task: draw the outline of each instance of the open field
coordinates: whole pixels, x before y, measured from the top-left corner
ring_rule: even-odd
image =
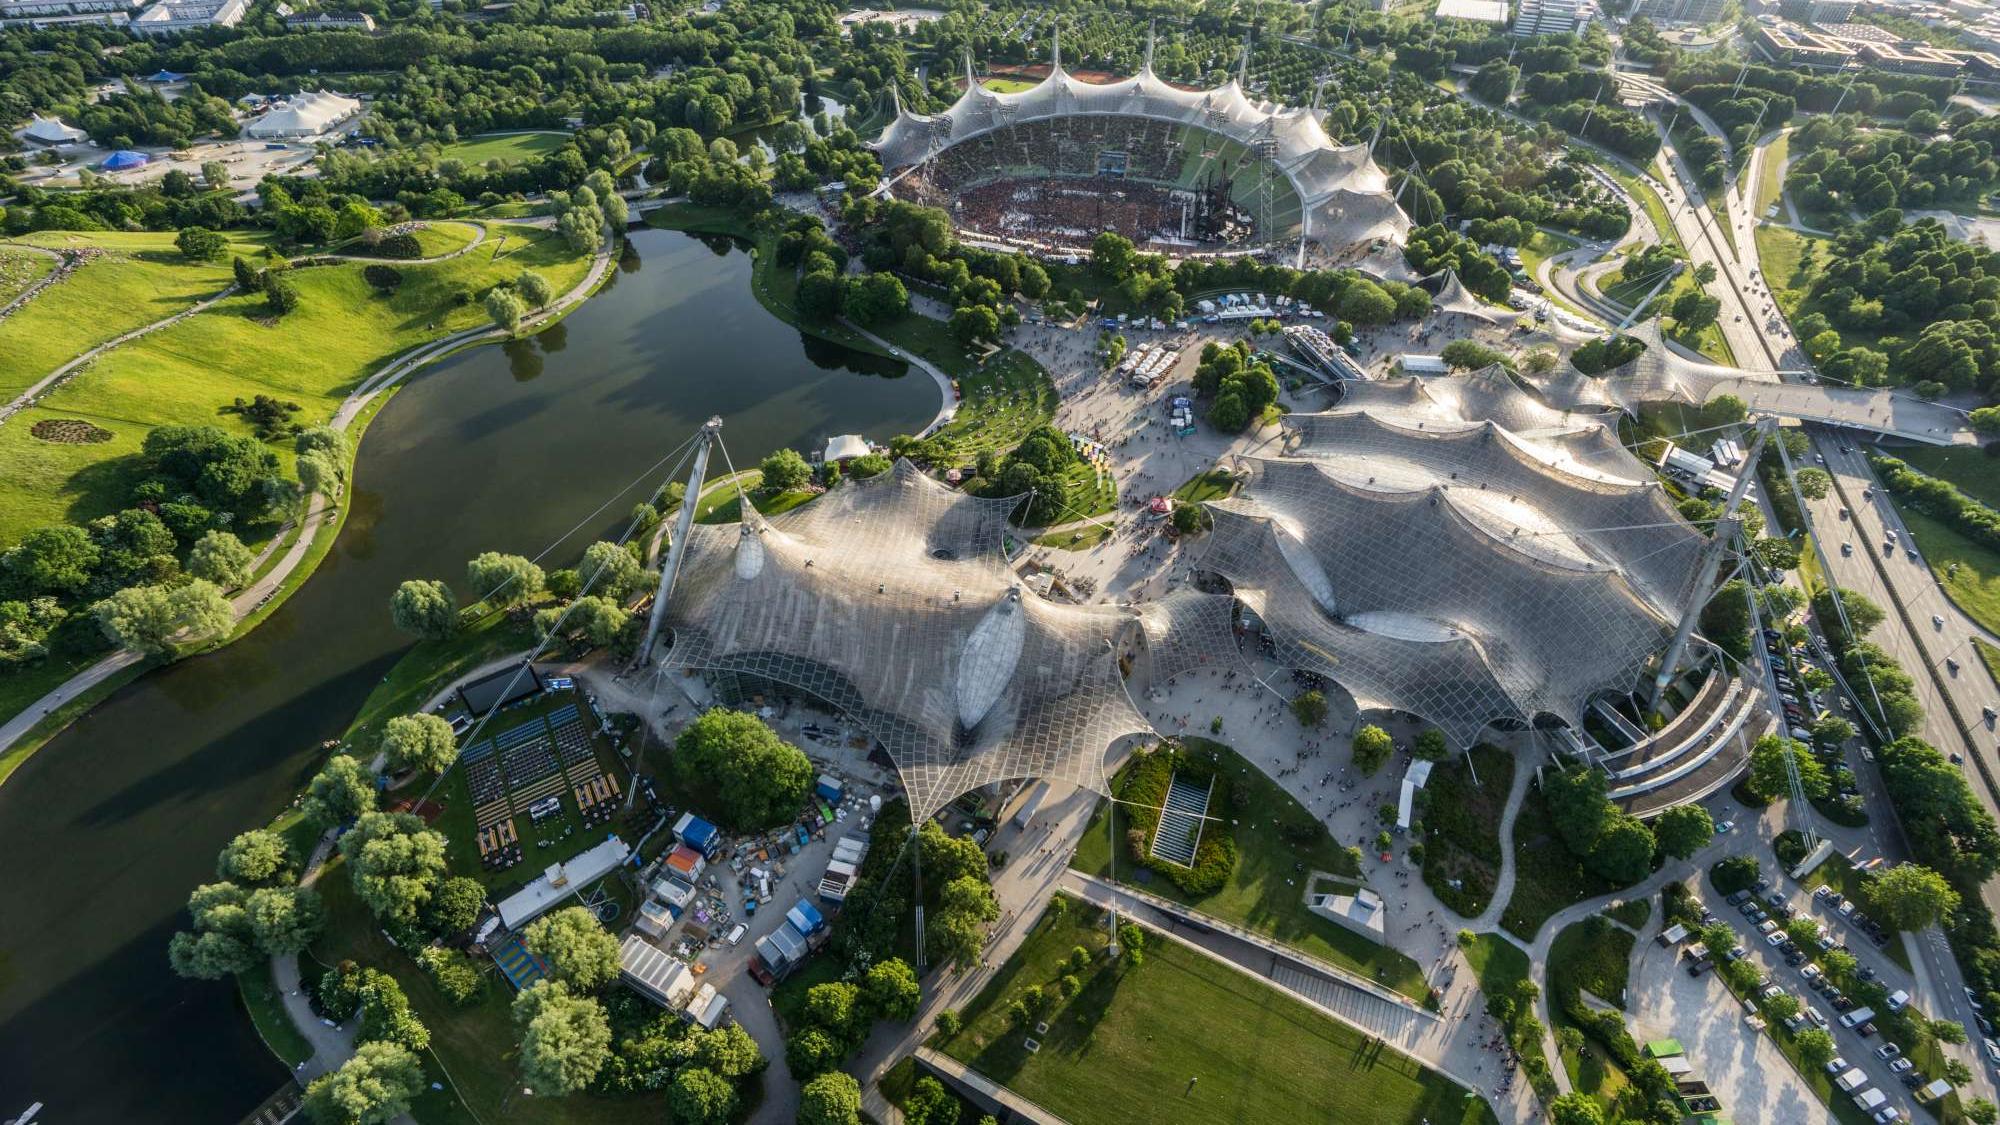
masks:
[[[52,273],[58,265],[58,260],[47,255],[0,245],[0,308],[12,301],[31,285]]]
[[[497,159],[507,163],[526,161],[554,151],[568,140],[568,135],[557,132],[533,132],[529,133],[484,134],[463,139],[441,149],[440,158],[461,160],[471,164],[484,165],[487,161]]]
[[[1779,202],[1783,187],[1783,167],[1789,155],[1789,132],[1783,132],[1766,148],[1759,166],[1760,174],[1756,183],[1751,215],[1753,222],[1761,222],[1772,205]]]
[[[233,279],[228,256],[213,262],[187,262],[175,247],[173,233],[83,232],[45,231],[10,240],[51,249],[82,249],[102,252],[0,323],[0,354],[8,358],[0,367],[0,399],[12,398],[70,359],[126,332],[177,313],[227,287]],[[261,255],[261,239],[230,233],[230,253],[249,257]]]
[[[1553,1014],[1557,1027],[1572,1026],[1561,1008],[1569,993],[1580,990],[1623,1010],[1629,962],[1635,940],[1632,934],[1594,917],[1567,927],[1556,938],[1550,948],[1547,967]],[[1561,1050],[1561,1061],[1574,1087],[1592,1094],[1607,1111],[1630,1083],[1628,1075],[1609,1057],[1602,1045],[1587,1039],[1580,1050]],[[1643,899],[1625,905],[1648,906]]]
[[[964,1028],[939,1048],[1071,1121],[1337,1122],[1471,1124],[1494,1120],[1486,1104],[1454,1083],[1251,977],[1159,935],[1149,934],[1143,964],[1131,969],[1104,963],[1105,936],[1095,909],[1063,898],[1066,909],[1047,911],[1019,950],[964,1012]],[[1022,1044],[1036,1032],[1013,1026],[1006,1010],[1015,995],[1031,984],[1059,997],[1052,983],[1063,975],[1063,961],[1079,945],[1094,954],[1075,995],[1049,1009],[1038,1052],[1030,1054]]]
[[[1987,455],[1983,448],[1913,446],[1895,450],[1893,455],[1918,470],[1951,482],[1968,495],[1992,507],[2000,508],[2000,457]]]
[[[1927,565],[1954,603],[1986,629],[2000,632],[2000,554],[1968,537],[1942,522],[1898,504],[1897,510]]]
[[[1228,884],[1206,896],[1189,895],[1162,877],[1143,884],[1146,891],[1265,935],[1364,976],[1421,1002],[1428,993],[1421,967],[1402,953],[1367,940],[1308,910],[1303,900],[1306,875],[1315,870],[1352,879],[1359,872],[1353,859],[1286,791],[1223,745],[1192,737],[1181,741],[1192,753],[1211,748],[1225,757],[1224,767],[1236,788],[1235,807],[1257,812],[1244,816],[1236,826],[1237,862]],[[1123,843],[1128,822],[1120,812],[1114,834],[1103,824],[1109,804],[1101,801],[1071,863],[1076,869],[1105,878],[1113,878],[1111,835]],[[1136,866],[1122,849],[1116,870],[1130,883]],[[1313,842],[1303,845],[1293,841],[1311,831]]]
[[[83,521],[119,509],[137,478],[136,454],[150,429],[167,424],[212,425],[247,434],[250,426],[218,411],[236,399],[266,394],[301,405],[293,420],[307,426],[325,421],[345,394],[390,358],[418,344],[486,321],[480,298],[492,285],[532,268],[561,293],[581,278],[588,265],[549,232],[499,226],[476,251],[444,263],[400,266],[404,281],[392,295],[380,295],[362,280],[362,263],[345,263],[297,270],[300,306],[282,319],[272,319],[260,295],[233,295],[201,314],[112,350],[0,431],[0,545],[34,527],[64,521]],[[29,434],[35,421],[80,418],[112,432],[110,441],[65,446],[42,441]],[[52,290],[0,327],[2,333],[60,296]],[[96,293],[73,278],[58,290]],[[274,446],[289,461],[289,441]]]

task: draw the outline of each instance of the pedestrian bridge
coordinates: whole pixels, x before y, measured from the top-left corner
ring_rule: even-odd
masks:
[[[1586,376],[1568,365],[1544,375],[1527,377],[1550,404],[1565,409],[1589,406],[1614,407],[1632,412],[1645,403],[1675,402],[1697,407],[1727,394],[1743,400],[1750,413],[1853,428],[1934,445],[1975,445],[1979,443],[1963,412],[1898,390],[1781,382],[1778,372],[1750,372],[1691,356],[1663,336],[1657,321],[1636,324],[1623,333],[1646,344],[1644,352],[1619,371],[1605,376]]]

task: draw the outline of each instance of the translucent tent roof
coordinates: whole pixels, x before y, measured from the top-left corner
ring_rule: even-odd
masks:
[[[1245,145],[1269,159],[1297,193],[1303,208],[1303,237],[1336,253],[1380,238],[1401,242],[1412,225],[1389,189],[1388,179],[1362,144],[1340,145],[1326,133],[1315,110],[1253,101],[1236,79],[1208,91],[1182,90],[1156,76],[1149,59],[1139,75],[1107,84],[1086,83],[1064,71],[1058,42],[1052,71],[1032,88],[1007,94],[986,89],[966,65],[966,88],[954,104],[937,115],[910,112],[897,100],[896,115],[872,145],[888,172],[919,164],[946,148],[1005,126],[1084,115],[1108,115],[1138,117],[1201,128]]]
[[[1649,658],[1665,645],[1704,538],[1679,518],[1650,472],[1596,419],[1553,412],[1491,372],[1354,388],[1332,412],[1287,417],[1285,446],[1277,457],[1246,459],[1247,484],[1234,498],[1209,503],[1216,525],[1202,565],[1227,577],[1272,633],[1284,663],[1322,674],[1347,690],[1360,706],[1412,712],[1438,725],[1456,746],[1472,744],[1489,723],[1530,721],[1545,713],[1577,725],[1592,695],[1635,687]],[[1534,424],[1526,433],[1509,429],[1500,418]]]
[[[1695,359],[1679,353],[1666,341],[1657,319],[1633,325],[1622,333],[1645,344],[1645,350],[1625,367],[1601,376],[1587,376],[1568,364],[1532,381],[1550,403],[1565,407],[1600,406],[1630,410],[1645,402],[1677,402],[1690,405],[1702,405],[1719,385],[1741,381],[1747,373],[1739,369]]]
[[[1455,271],[1446,269],[1422,279],[1434,287],[1433,307],[1438,310],[1479,319],[1492,324],[1511,324],[1524,314],[1520,311],[1488,304],[1477,297],[1465,287]]]
[[[1235,654],[1228,598],[1185,591],[1142,609],[1048,601],[1025,587],[1006,564],[1002,542],[1007,515],[1020,499],[985,499],[956,492],[900,460],[891,473],[845,483],[815,502],[771,518],[693,528],[666,615],[674,639],[665,663],[714,677],[739,674],[801,690],[838,708],[878,737],[899,769],[916,817],[926,816],[968,789],[1000,780],[1040,776],[1104,791],[1106,754],[1124,736],[1153,733],[1126,691],[1120,657],[1148,660],[1155,680]]]

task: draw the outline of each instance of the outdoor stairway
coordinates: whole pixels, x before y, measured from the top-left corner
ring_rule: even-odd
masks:
[[[526,950],[514,935],[510,934],[492,951],[494,961],[508,981],[518,992],[545,978],[546,966],[541,960]]]
[[[1151,846],[1152,857],[1185,866],[1192,866],[1212,788],[1202,788],[1186,782],[1177,773],[1172,779]]]
[[[1594,712],[1615,730],[1633,743],[1641,743],[1647,740],[1648,735],[1623,713],[1603,699],[1597,699],[1592,708]]]

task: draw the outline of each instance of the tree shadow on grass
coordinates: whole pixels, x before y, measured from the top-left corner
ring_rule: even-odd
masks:
[[[131,491],[147,477],[143,458],[135,453],[82,466],[65,479],[62,492],[71,498],[65,514],[70,523],[81,524],[130,506]]]

